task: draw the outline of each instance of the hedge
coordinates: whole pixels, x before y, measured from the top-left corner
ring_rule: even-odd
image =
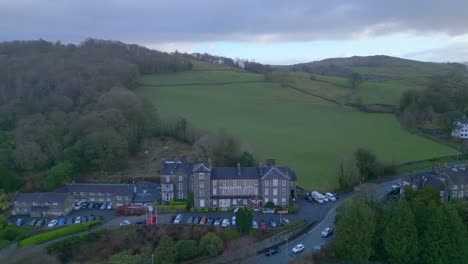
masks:
[[[188,202],[187,201],[177,200],[171,200],[170,202],[169,200],[169,205],[183,205],[187,206],[188,204]]]
[[[158,205],[157,208],[158,211],[186,211],[187,209],[187,205]]]
[[[20,241],[19,244],[20,246],[37,245],[55,239],[66,236],[83,231],[90,229],[101,224],[101,221],[91,221],[87,222],[78,224],[74,224],[47,232],[36,235]]]

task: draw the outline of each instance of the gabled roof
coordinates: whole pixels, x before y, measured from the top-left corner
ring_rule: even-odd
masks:
[[[258,180],[262,178],[270,172],[274,170],[282,174],[286,177],[293,181],[296,181],[296,175],[294,171],[287,167],[265,166],[261,167],[245,167],[240,167],[240,174],[237,167],[213,167],[211,175],[211,179],[258,179]]]
[[[181,172],[188,175],[192,173],[192,164],[187,162],[185,159],[174,159],[176,160],[165,161],[159,172],[161,176],[162,175],[172,175],[178,172]]]
[[[57,192],[72,192],[70,193],[79,192],[84,192],[103,193],[107,194],[107,193],[120,196],[128,196],[133,197],[133,185],[129,184],[118,184],[96,183],[71,183],[73,184],[68,184],[64,187],[57,190]]]
[[[468,185],[468,175],[467,170],[466,172],[464,168],[462,169],[458,169],[450,168],[452,169],[447,169],[445,175],[447,178],[448,183],[451,185],[459,185],[464,184]]]
[[[34,193],[20,193],[16,196],[15,201],[18,202],[29,202],[48,203],[63,203],[67,198],[70,194],[68,193],[46,192],[38,192]]]
[[[455,124],[457,124],[468,125],[468,118],[463,118],[465,119],[460,119],[456,121],[455,120]]]

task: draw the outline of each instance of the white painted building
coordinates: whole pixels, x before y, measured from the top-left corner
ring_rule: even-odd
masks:
[[[468,119],[462,119],[455,122],[454,123],[454,127],[451,134],[453,138],[454,137],[465,139],[468,139]]]

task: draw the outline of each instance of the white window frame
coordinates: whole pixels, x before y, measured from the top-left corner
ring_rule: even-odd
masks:
[[[183,176],[181,175],[179,175],[179,181],[183,181]]]
[[[205,193],[204,190],[200,190],[199,193],[200,198],[201,197],[205,197]]]
[[[286,198],[282,198],[282,206],[286,206],[287,205]]]
[[[183,188],[183,184],[181,183],[180,182],[178,188],[179,186],[179,190],[182,190]]]
[[[205,185],[204,182],[200,182],[199,184],[199,188],[202,189],[204,189]]]
[[[223,195],[226,195],[226,188],[223,188],[222,191]]]
[[[170,176],[166,176],[166,182],[170,182]]]
[[[277,198],[273,198],[273,203],[276,205],[278,205],[278,199]]]
[[[204,199],[200,199],[200,207],[203,208],[205,207],[205,200]]]
[[[269,188],[265,188],[264,191],[264,195],[269,195]]]
[[[244,186],[247,185],[247,179],[246,181],[244,178],[243,183]]]
[[[122,196],[117,196],[117,200],[120,201],[122,200]]]
[[[267,179],[264,183],[265,187],[268,187],[269,186],[269,182]]]
[[[183,199],[183,192],[179,192],[179,197],[178,195],[179,199]]]
[[[213,188],[213,195],[217,195],[217,188]]]
[[[278,179],[273,179],[272,185],[275,187],[279,186],[278,185]]]
[[[237,180],[232,180],[232,185],[235,186],[237,185]]]
[[[204,173],[199,173],[199,180],[204,180],[205,178],[205,177]]]
[[[286,185],[286,180],[282,180],[282,186],[285,187]]]
[[[278,190],[279,189],[275,188],[273,190],[273,195],[276,196],[278,195]]]
[[[286,195],[286,188],[282,188],[282,194],[283,196]]]
[[[256,186],[253,191],[254,195],[258,195],[258,189]]]

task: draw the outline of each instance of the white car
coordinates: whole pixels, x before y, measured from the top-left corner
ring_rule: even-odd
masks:
[[[124,226],[131,225],[131,222],[129,220],[125,220],[119,224],[121,225],[119,226]]]
[[[295,246],[292,250],[293,253],[298,253],[304,250],[304,248],[305,248],[303,244],[299,244]]]
[[[75,205],[73,209],[76,211],[80,209],[82,207],[83,203],[82,201],[75,203]]]
[[[106,209],[109,210],[113,209],[112,208],[112,204],[110,201],[107,205]]]
[[[333,230],[334,232],[333,228],[329,227],[325,228],[321,233],[322,238],[323,237],[327,237],[333,234]]]
[[[336,201],[336,197],[331,193],[327,192],[325,195],[330,201]]]
[[[392,185],[392,189],[397,189],[401,188],[401,184],[399,183],[395,183]]]
[[[223,219],[222,223],[221,224],[222,227],[227,227],[231,224],[230,223],[228,219]]]
[[[234,227],[236,224],[236,216],[233,216],[232,219],[231,223]]]
[[[233,212],[236,213],[238,212],[239,208],[238,206],[236,209],[235,208]]]
[[[55,227],[53,226],[57,225],[58,221],[55,219],[54,219],[50,221],[48,225],[48,227]]]
[[[179,224],[183,218],[183,216],[184,215],[180,214],[175,217],[177,218],[175,218],[173,223],[175,224]]]
[[[75,219],[74,223],[77,224],[81,223],[81,217],[79,216],[78,215]]]

